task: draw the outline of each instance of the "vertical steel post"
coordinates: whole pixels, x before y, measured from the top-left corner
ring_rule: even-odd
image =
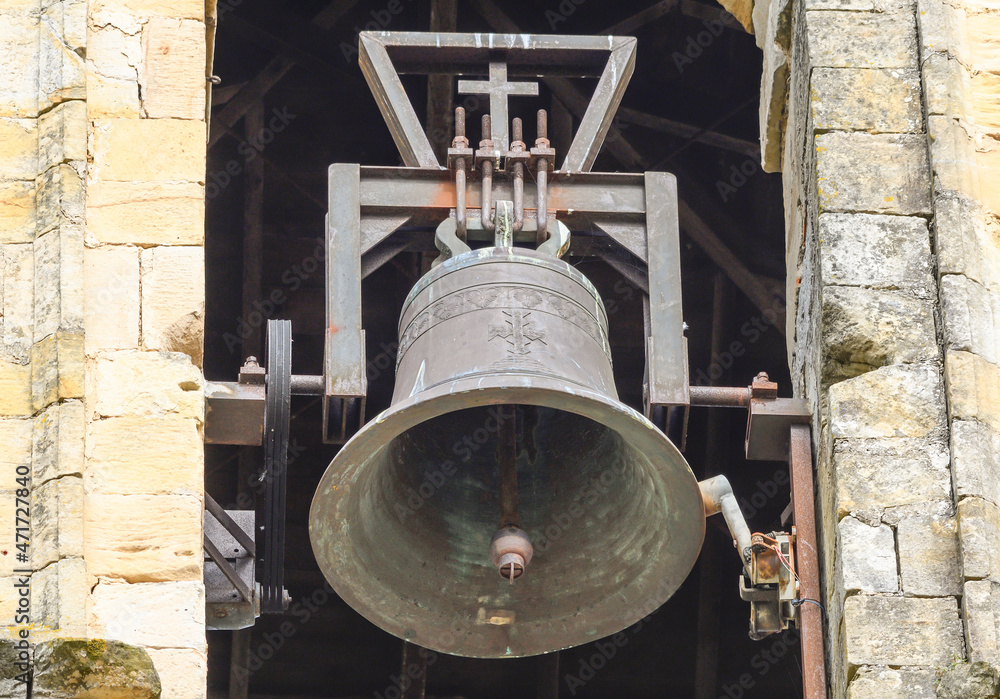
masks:
[[[800,639],[802,656],[803,694],[804,699],[826,699],[826,678],[823,633],[823,611],[820,606],[821,600],[820,576],[814,498],[811,429],[809,425],[794,424],[790,426],[789,462],[797,546],[796,551],[801,589],[800,598],[813,601],[800,605]]]

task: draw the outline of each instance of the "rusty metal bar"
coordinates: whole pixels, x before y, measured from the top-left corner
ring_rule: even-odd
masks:
[[[719,407],[746,408],[750,406],[751,391],[749,387],[735,387],[699,386],[691,385],[689,389],[690,393],[690,405],[702,407]]]
[[[291,393],[295,395],[323,395],[325,388],[325,378],[321,375],[291,375]]]
[[[800,599],[812,601],[800,606],[800,638],[802,658],[803,699],[826,699],[826,680],[819,562],[815,514],[811,430],[809,425],[793,423],[790,427],[790,446],[788,459],[790,471],[797,545],[798,572],[801,584]]]
[[[207,493],[205,493],[205,509],[216,518],[216,519],[237,542],[246,549],[250,556],[255,557],[256,553],[255,542],[224,509]]]
[[[244,601],[248,602],[252,602],[253,597],[251,591],[246,584],[224,556],[210,539],[206,533],[203,540],[204,549],[223,574],[239,593]]]

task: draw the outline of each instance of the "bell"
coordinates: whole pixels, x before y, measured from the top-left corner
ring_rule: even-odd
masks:
[[[705,508],[696,479],[678,449],[647,419],[619,401],[613,378],[606,312],[598,292],[581,273],[555,256],[523,248],[493,247],[459,253],[430,270],[411,291],[401,312],[395,392],[390,407],[359,431],[339,452],[321,479],[310,510],[309,531],[317,562],[337,594],[374,624],[405,640],[446,654],[486,658],[530,656],[579,645],[621,631],[657,609],[675,592],[691,571],[704,538]]]

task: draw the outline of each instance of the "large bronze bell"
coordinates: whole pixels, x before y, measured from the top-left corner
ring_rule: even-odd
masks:
[[[553,255],[521,248],[492,247],[461,253],[436,266],[417,283],[404,304],[399,325],[400,344],[393,405],[371,421],[343,447],[322,477],[310,511],[310,536],[319,567],[340,596],[374,624],[399,637],[439,652],[486,658],[530,656],[586,643],[626,628],[662,605],[686,579],[702,546],[706,513],[697,481],[676,447],[649,420],[619,401],[613,379],[606,312],[596,289],[581,273]]]

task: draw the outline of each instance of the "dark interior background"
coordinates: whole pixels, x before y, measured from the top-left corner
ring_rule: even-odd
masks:
[[[323,242],[327,167],[333,162],[399,166],[398,152],[359,69],[354,46],[360,29],[429,30],[432,0],[296,0],[222,0],[216,45],[212,137],[208,160],[206,377],[233,382],[246,355],[260,356],[263,316],[293,320],[295,374],[321,374],[324,315],[323,272],[314,251]],[[637,65],[615,127],[642,158],[639,168],[620,162],[605,145],[594,171],[665,170],[677,174],[680,195],[749,271],[774,290],[773,307],[780,310],[785,271],[781,176],[762,173],[756,153],[761,57],[753,39],[721,7],[708,1],[478,0],[458,3],[457,31],[489,32],[501,13],[524,32],[574,34],[624,33],[638,37]],[[699,564],[678,593],[643,624],[626,632],[627,641],[607,662],[592,662],[594,644],[560,653],[560,697],[792,698],[801,695],[800,669],[794,633],[754,642],[747,637],[749,606],[738,597],[739,562],[720,519],[712,518]],[[308,508],[317,482],[338,448],[321,442],[320,406],[317,398],[294,397],[292,435],[295,454],[289,467],[286,583],[299,613],[261,617],[251,633],[251,697],[393,697],[393,677],[399,676],[402,642],[370,624],[324,588],[324,580],[312,556],[307,531]],[[692,231],[682,230],[683,297],[693,384],[746,385],[763,369],[790,395],[782,318],[762,313],[730,280],[741,272],[717,267]],[[783,463],[746,462],[741,453],[747,415],[742,411],[693,409],[685,454],[698,478],[723,472],[732,480],[755,532],[774,530],[787,503],[787,469]],[[388,406],[394,361],[385,359],[403,298],[431,258],[407,251],[366,279],[363,289],[364,324],[371,363],[368,418]],[[603,261],[572,256],[565,258],[583,271],[601,291],[609,310],[617,386],[622,400],[640,410],[643,363],[641,294]],[[438,656],[428,669],[427,696],[482,699],[535,697],[539,660],[490,661]],[[208,492],[226,506],[236,502],[240,486],[261,456],[235,447],[208,446],[206,477]],[[549,108],[553,146],[564,155],[574,125],[543,84],[538,98],[511,99],[511,115],[525,118],[527,142],[534,139],[534,110]],[[248,142],[246,118],[231,118],[247,88],[279,68],[285,72],[262,99],[267,133]],[[209,632],[209,686],[214,696],[228,697],[231,632]],[[256,315],[244,303],[244,284],[258,275],[262,299],[279,289],[283,302]],[[427,112],[427,78],[412,76],[404,81],[422,119]],[[263,235],[260,269],[246,268],[244,242],[251,229]],[[479,140],[479,113],[470,114],[470,141]],[[313,21],[322,11],[339,18],[326,29]],[[592,82],[578,81],[580,91],[592,91]]]

